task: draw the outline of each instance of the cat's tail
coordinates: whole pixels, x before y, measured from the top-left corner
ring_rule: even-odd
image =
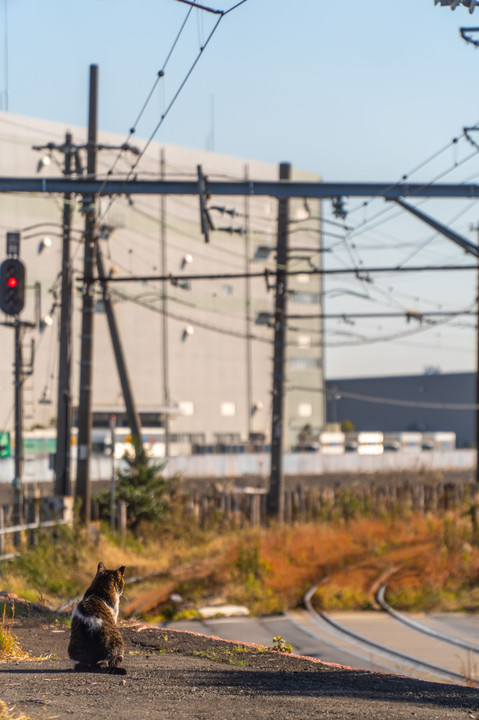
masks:
[[[91,665],[79,662],[73,668],[75,672],[101,673],[105,674],[126,675],[127,671],[124,667],[117,667],[103,666],[99,664]]]
[[[121,675],[125,675],[127,674],[127,670],[125,668],[121,667],[109,667],[107,668],[103,668],[99,671],[101,672],[110,674]]]

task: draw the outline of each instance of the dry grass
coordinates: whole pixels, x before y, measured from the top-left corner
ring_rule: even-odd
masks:
[[[278,612],[301,604],[305,592],[313,585],[320,585],[314,600],[320,609],[369,609],[375,606],[374,594],[381,579],[388,579],[388,599],[396,607],[406,609],[474,610],[479,608],[479,547],[473,544],[468,516],[457,511],[440,517],[411,516],[399,519],[389,518],[360,517],[347,521],[321,522],[274,527],[258,530],[246,529],[204,536],[201,543],[182,548],[176,540],[174,549],[163,547],[162,569],[169,554],[171,567],[201,559],[214,558],[217,571],[201,582],[184,580],[177,587],[186,602],[178,608],[183,612],[208,602],[220,601],[244,604],[254,613],[261,614]],[[128,587],[130,601],[150,587]],[[157,618],[163,607],[168,618],[176,607],[161,606],[151,611]]]
[[[400,520],[369,518],[358,518],[347,523],[315,523],[275,528],[252,534],[238,543],[233,555],[244,542],[248,542],[250,548],[258,547],[258,561],[262,569],[261,582],[266,609],[283,609],[300,604],[305,591],[313,585],[320,585],[315,601],[324,609],[364,609],[374,607],[374,594],[381,578],[388,578],[388,598],[398,607],[413,609],[479,609],[479,548],[472,544],[468,517],[458,512],[439,518],[429,518],[419,515]],[[235,586],[236,597],[247,603],[247,589],[243,578],[243,587]],[[253,609],[258,609],[258,587],[252,599]]]
[[[187,528],[172,539],[156,535],[153,540],[140,542],[132,537],[123,545],[103,534],[93,543],[80,535],[59,537],[56,545],[50,542],[29,551],[22,561],[5,569],[3,588],[35,602],[41,598],[52,607],[84,591],[101,559],[109,567],[127,566],[127,577],[164,573],[164,578],[127,587],[128,600],[132,601],[157,583],[173,580],[185,601],[178,609],[184,611],[214,600],[244,604],[254,613],[273,613],[301,604],[304,593],[313,585],[320,585],[315,601],[322,609],[358,609],[374,607],[374,593],[381,578],[388,578],[388,599],[395,607],[407,609],[475,610],[479,608],[479,547],[474,539],[469,515],[458,510],[439,516],[412,515],[400,518],[371,516],[257,529],[228,530],[190,535]],[[178,568],[196,567],[199,562],[211,567],[211,575],[188,579],[188,572],[178,572]],[[151,611],[156,616],[163,610],[162,606]],[[164,608],[171,615],[176,607]]]
[[[4,702],[0,700],[0,720],[32,720],[31,717],[24,714],[20,712],[19,713],[15,712],[15,708],[9,708]]]
[[[7,606],[4,604],[2,620],[0,624],[0,662],[5,662],[13,660],[21,660],[29,657],[28,653],[25,653],[20,647],[16,638],[13,634],[13,628],[15,612],[15,606],[12,605],[11,617],[7,618]]]

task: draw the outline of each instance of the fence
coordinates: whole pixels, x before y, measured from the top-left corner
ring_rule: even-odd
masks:
[[[295,487],[288,489],[284,494],[285,521],[289,523],[334,519],[340,517],[347,519],[359,514],[374,514],[403,512],[438,513],[469,504],[471,513],[479,502],[479,489],[473,479],[457,482],[443,481],[433,476],[422,480],[412,480],[401,478],[378,482],[373,479],[366,482],[332,483],[314,487],[306,487],[300,483]],[[247,524],[258,526],[266,524],[266,490],[262,488],[243,488],[233,487],[225,490],[211,489],[209,493],[190,492],[185,502],[185,510],[202,529],[221,520],[231,526],[240,527]],[[479,513],[474,511],[473,522],[477,516],[479,522]]]
[[[475,527],[479,528],[479,488],[471,476],[451,482],[440,475],[429,474],[421,478],[394,476],[377,480],[373,477],[340,482],[330,479],[309,487],[299,482],[287,489],[284,496],[285,522],[289,523],[342,518],[347,519],[360,514],[400,513],[408,512],[439,513],[458,507],[467,507]],[[258,527],[267,523],[266,508],[267,489],[263,487],[238,487],[230,483],[223,487],[216,485],[205,485],[202,489],[194,488],[178,495],[179,508],[182,523],[192,522],[203,529],[224,524],[233,527],[251,526]],[[25,523],[21,525],[12,525],[13,506],[0,506],[0,560],[6,557],[4,539],[9,535],[30,532],[30,541],[35,542],[34,530],[73,522],[73,498],[66,497],[50,498],[33,497],[25,500],[24,511]],[[124,535],[126,529],[127,508],[125,503],[119,503],[116,528]]]
[[[23,515],[25,523],[12,525],[12,518],[14,510],[13,505],[0,505],[0,560],[10,559],[15,556],[16,552],[5,553],[5,541],[8,535],[14,535],[13,544],[16,548],[20,545],[22,533],[29,532],[29,541],[35,543],[35,531],[44,528],[50,528],[60,525],[71,524],[73,520],[73,498],[67,497],[42,498],[37,494],[32,497],[25,499],[23,505]]]

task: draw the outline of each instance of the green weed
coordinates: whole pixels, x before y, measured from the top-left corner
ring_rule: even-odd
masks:
[[[221,653],[212,651],[194,651],[193,654],[195,656],[207,659],[214,662],[225,663],[236,665],[240,665],[244,666],[244,661],[235,658],[231,656],[229,652],[225,650]]]
[[[325,611],[338,610],[368,610],[372,608],[372,598],[366,593],[356,589],[339,587],[332,584],[329,584],[318,588],[314,597],[314,604],[317,609]]]
[[[270,649],[276,652],[284,653],[288,654],[292,652],[292,645],[286,642],[283,636],[278,635],[273,638],[273,645]]]

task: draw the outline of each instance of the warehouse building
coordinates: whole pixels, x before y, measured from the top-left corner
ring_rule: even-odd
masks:
[[[379,431],[386,433],[418,431],[423,433],[438,432],[455,432],[457,448],[475,447],[476,443],[475,429],[476,425],[476,373],[468,372],[449,373],[429,372],[422,375],[415,375],[332,379],[327,381],[327,415],[329,423],[341,423],[348,419],[356,431]]]
[[[129,279],[109,284],[135,401],[145,424],[167,424],[172,443],[184,447],[230,446],[270,442],[271,428],[274,278],[250,276],[252,272],[275,269],[278,202],[272,197],[209,197],[208,210],[214,227],[207,244],[201,232],[198,196],[137,196],[103,199],[97,209],[100,227],[98,242],[108,276]],[[24,364],[29,366],[31,340],[34,348],[31,370],[24,383],[24,429],[55,425],[57,413],[59,326],[61,294],[63,195],[0,194],[0,260],[6,256],[5,233],[17,230],[21,234],[20,256],[26,266],[27,284],[26,304],[20,319],[36,324],[24,337]],[[290,201],[289,267],[299,273],[289,279],[287,308],[296,315],[317,315],[287,323],[285,445],[291,448],[305,424],[318,432],[324,425],[323,365],[321,324],[322,276],[307,274],[311,267],[321,267],[320,207],[318,202]],[[5,177],[57,177],[63,173],[65,157],[61,147],[69,130],[76,145],[86,144],[86,129],[4,113],[0,113],[0,174]],[[278,180],[278,166],[152,142],[134,172],[139,179],[196,179],[198,164],[209,179]],[[123,398],[100,291],[96,286],[93,346],[94,350],[92,403],[95,422],[102,423],[114,412],[120,425],[126,423]],[[84,234],[84,219],[81,197],[74,197],[71,254],[74,278],[71,401],[74,408],[78,405]],[[126,142],[123,136],[99,132],[98,177],[127,178],[137,154],[119,148]],[[3,351],[0,358],[0,429],[13,429],[13,329],[4,324],[0,329]],[[78,149],[72,174],[81,173],[86,161],[85,149]],[[293,179],[318,180],[316,176],[293,169]],[[201,274],[214,276],[207,280],[196,280],[190,276]],[[171,274],[173,281],[150,279]],[[145,143],[134,139],[140,150]]]

